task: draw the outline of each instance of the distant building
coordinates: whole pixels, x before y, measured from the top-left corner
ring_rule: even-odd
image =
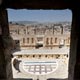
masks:
[[[56,25],[52,24],[54,25],[50,24],[52,25],[37,25],[39,24],[35,25],[29,25],[23,26],[25,25],[19,25],[11,24],[9,25],[10,31],[10,33],[13,39],[14,40],[18,40],[20,44],[20,48],[23,49],[37,49],[42,48],[47,49],[60,48],[61,46],[65,46],[69,47],[70,45],[70,30],[69,29],[70,25],[54,24]]]

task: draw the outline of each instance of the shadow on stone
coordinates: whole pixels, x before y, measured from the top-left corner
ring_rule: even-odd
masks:
[[[16,78],[12,80],[34,80],[31,78],[26,78],[28,79],[20,78]]]
[[[28,79],[21,78],[17,78],[13,80],[34,80],[31,78],[26,78]],[[50,78],[46,80],[69,80],[67,78],[65,79],[60,79]]]
[[[50,78],[46,80],[68,80],[68,78],[64,79],[60,79]]]

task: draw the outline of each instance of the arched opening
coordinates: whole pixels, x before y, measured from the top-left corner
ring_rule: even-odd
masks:
[[[69,57],[67,58],[66,59],[64,58],[65,56],[61,54],[68,54],[69,55],[69,50],[68,49],[70,48],[66,46],[62,47],[59,49],[60,44],[59,44],[59,40],[61,37],[62,39],[66,39],[67,37],[70,37],[70,31],[68,30],[68,27],[72,27],[70,26],[71,25],[71,22],[67,22],[67,21],[66,22],[64,21],[64,22],[59,22],[59,21],[58,22],[52,22],[50,23],[48,22],[48,24],[47,23],[42,23],[40,22],[40,23],[38,23],[34,21],[34,22],[33,21],[30,22],[30,21],[26,23],[25,21],[21,21],[19,22],[18,21],[14,23],[12,22],[13,25],[15,25],[15,23],[18,23],[18,25],[20,27],[20,32],[23,29],[23,31],[24,31],[24,26],[26,30],[25,31],[28,31],[29,32],[29,34],[26,34],[26,35],[24,34],[24,32],[22,32],[22,34],[20,36],[25,38],[25,45],[26,45],[26,49],[23,51],[23,50],[21,50],[22,52],[19,52],[18,53],[16,51],[15,56],[16,56],[17,53],[18,55],[20,54],[23,55],[23,54],[25,55],[27,54],[30,55],[30,57],[26,58],[26,60],[21,62],[22,63],[25,64],[26,68],[24,67],[24,65],[21,64],[23,66],[23,68],[25,68],[23,71],[22,68],[20,68],[21,69],[21,74],[25,73],[26,74],[26,79],[28,77],[27,75],[27,72],[26,71],[28,71],[26,68],[28,68],[29,69],[30,68],[30,71],[29,71],[31,74],[28,74],[30,76],[29,78],[31,78],[31,77],[34,78],[34,76],[31,76],[31,74],[34,74],[35,75],[38,74],[39,75],[47,73],[46,71],[48,71],[49,72],[49,70],[46,70],[49,69],[47,68],[48,66],[53,66],[54,68],[56,68],[53,63],[51,63],[52,59],[55,64],[58,59],[58,65],[60,65],[61,62],[61,60],[62,62],[66,62],[66,65],[65,65],[65,63],[62,64],[63,66],[66,66],[64,67],[64,70],[66,70],[66,71],[64,71],[65,74],[62,73],[60,73],[63,72],[62,68],[61,68],[61,66],[58,66],[58,68],[60,68],[60,72],[59,69],[56,70],[54,73],[53,70],[51,70],[52,73],[51,74],[52,76],[50,76],[50,74],[48,74],[48,76],[47,76],[47,80],[48,78],[53,78],[54,79],[56,77],[56,78],[58,78],[58,79],[62,79],[62,78],[68,78],[68,71],[67,70],[68,70],[68,66],[67,65],[68,65],[68,59],[69,59]],[[45,68],[45,70],[41,71],[42,70],[42,65],[44,65]],[[29,68],[28,68],[28,64],[27,63],[32,63],[33,65],[29,66]],[[42,58],[42,56],[40,54],[44,54],[45,57]],[[51,58],[52,54],[55,56],[55,58]],[[42,60],[44,62],[45,59],[45,63],[46,65],[44,65],[44,63],[41,63]],[[32,66],[34,66],[34,64],[36,65],[35,68],[31,68]],[[55,77],[53,77],[56,72],[57,75],[55,75]],[[61,75],[60,77],[57,76],[59,74]],[[62,61],[62,59],[65,59],[65,61]],[[37,65],[39,67],[39,69],[38,68],[36,68]],[[36,34],[35,34],[34,29],[36,31]],[[57,70],[59,71],[59,73],[57,73]],[[53,30],[53,26],[54,26],[54,30]],[[59,55],[63,57],[60,57],[58,55]],[[50,69],[54,69],[49,67]],[[48,12],[49,10],[45,11]],[[53,10],[51,10],[51,13]],[[38,12],[35,12],[35,14]],[[37,15],[34,15],[34,16],[37,16]],[[53,31],[54,31],[54,34],[53,34]],[[36,71],[35,71],[35,68],[36,68]],[[64,75],[64,77],[61,76]],[[47,47],[48,49],[45,48]],[[28,27],[28,29],[26,27]],[[33,53],[34,55],[32,55]],[[35,54],[37,54],[36,56]],[[28,62],[26,60],[28,60]],[[50,61],[49,63],[48,61]],[[33,71],[32,69],[34,69]],[[45,74],[44,76],[46,76]],[[34,12],[34,11],[31,11]],[[43,18],[40,18],[43,19]],[[47,55],[50,54],[50,55]],[[51,59],[51,62],[50,59]],[[59,59],[60,59],[60,62]],[[34,62],[37,61],[37,62]],[[48,26],[46,27],[46,26]],[[61,26],[63,26],[61,27]],[[64,27],[62,28],[62,27]],[[61,30],[63,30],[61,31]],[[68,33],[66,34],[66,33]],[[28,40],[26,41],[26,40]],[[26,43],[28,43],[26,44]],[[33,44],[33,43],[35,43]],[[47,46],[45,47],[45,46]],[[34,57],[32,58],[32,57]],[[24,71],[24,70],[26,70]],[[36,74],[35,73],[36,72]],[[18,75],[16,74],[16,75]],[[20,76],[20,77],[22,77]],[[35,10],[36,11],[36,10]],[[38,11],[39,11],[39,10]],[[39,13],[38,13],[39,14]],[[48,13],[49,14],[49,13]],[[40,16],[41,17],[41,16]],[[51,19],[51,18],[50,18]],[[23,26],[22,26],[23,25]],[[65,28],[66,27],[66,28]],[[27,32],[26,32],[27,33]],[[25,36],[24,35],[25,35]],[[66,38],[65,37],[66,37]],[[70,45],[70,44],[69,44]],[[63,51],[63,52],[62,52]],[[35,53],[35,54],[34,53]],[[31,59],[30,59],[31,58]],[[31,62],[32,61],[32,62]],[[40,64],[39,64],[40,63]],[[56,65],[57,66],[57,65]],[[47,66],[47,67],[46,66]],[[62,71],[61,71],[62,70]],[[37,76],[36,76],[37,77]],[[50,77],[49,77],[50,76]],[[40,78],[41,78],[41,77]]]

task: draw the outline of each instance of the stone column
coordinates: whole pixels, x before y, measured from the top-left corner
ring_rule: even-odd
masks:
[[[0,80],[12,80],[12,74],[11,61],[11,54],[12,44],[12,42],[13,44],[12,39],[9,35],[9,30],[8,19],[7,10],[0,8],[0,23],[2,34],[0,36]]]
[[[61,34],[63,34],[63,25],[60,25],[61,30]]]
[[[80,9],[76,10],[72,10],[73,14],[72,28],[71,33],[71,42],[70,45],[71,43],[70,48],[70,53],[69,66],[69,80],[80,80]]]
[[[55,28],[54,27],[56,26],[53,25],[52,27],[53,31],[53,36],[54,34]]]

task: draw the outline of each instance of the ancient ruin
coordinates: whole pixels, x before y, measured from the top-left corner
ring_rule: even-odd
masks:
[[[65,9],[69,9],[71,10],[73,15],[72,18],[73,16],[72,21],[71,35],[70,39],[71,39],[70,45],[71,43],[70,48],[70,52],[69,67],[69,71],[68,80],[80,80],[80,57],[79,59],[80,53],[79,55],[80,49],[79,50],[80,44],[80,29],[79,31],[80,23],[80,10],[79,6],[80,6],[79,0],[75,1],[67,0],[45,0],[47,1],[43,0],[44,1],[40,0],[18,0],[20,1],[14,0],[0,0],[0,30],[1,28],[0,37],[0,79],[3,80],[12,80],[13,78],[12,79],[11,63],[11,51],[13,44],[12,45],[13,41],[10,36],[9,29],[8,19],[7,10],[6,10],[7,8],[18,9],[25,9],[23,8],[28,9],[53,9],[57,10],[56,9],[60,10]]]

